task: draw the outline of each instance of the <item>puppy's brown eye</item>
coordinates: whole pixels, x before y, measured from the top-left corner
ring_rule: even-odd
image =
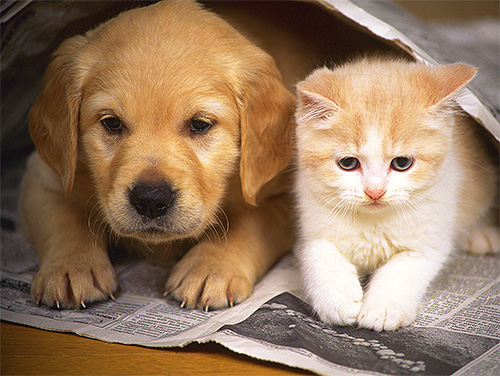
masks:
[[[213,124],[205,120],[195,118],[190,121],[190,131],[196,134],[202,134],[207,132],[213,125]]]
[[[107,117],[101,120],[101,124],[109,131],[113,133],[117,133],[121,132],[123,128],[123,124],[119,118],[115,117]]]

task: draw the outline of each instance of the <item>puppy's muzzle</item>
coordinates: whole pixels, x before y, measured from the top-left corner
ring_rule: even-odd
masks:
[[[129,197],[131,205],[133,206],[139,215],[144,216],[150,219],[157,219],[166,215],[170,207],[172,207],[176,199],[177,193],[169,184],[165,182],[159,183],[138,183],[130,190]]]

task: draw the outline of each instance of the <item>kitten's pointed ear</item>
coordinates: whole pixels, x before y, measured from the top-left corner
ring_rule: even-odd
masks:
[[[432,75],[435,82],[435,90],[431,105],[433,106],[441,104],[455,94],[469,82],[470,82],[477,72],[477,69],[469,65],[461,63],[454,64],[433,68]]]
[[[332,116],[339,111],[339,106],[333,101],[321,95],[304,89],[299,85],[297,88],[298,105],[297,112],[297,119],[300,120],[311,120],[309,119],[325,120]]]

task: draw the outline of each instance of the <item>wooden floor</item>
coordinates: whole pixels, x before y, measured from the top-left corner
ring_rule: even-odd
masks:
[[[189,345],[184,348],[166,349],[156,349],[107,343],[66,333],[58,333],[2,322],[1,327],[1,375],[197,375],[307,375],[311,373],[268,362],[259,361],[243,355],[236,354],[215,343]]]

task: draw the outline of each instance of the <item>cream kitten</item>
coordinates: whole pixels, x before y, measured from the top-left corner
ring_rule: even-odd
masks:
[[[296,249],[306,294],[319,317],[325,322],[340,325],[358,324],[362,327],[378,330],[391,330],[411,324],[416,318],[419,301],[455,244],[477,253],[497,252],[500,247],[500,232],[489,219],[497,194],[496,169],[476,132],[479,127],[464,115],[458,115],[451,107],[457,92],[473,78],[477,70],[463,63],[431,68],[419,63],[378,59],[364,59],[333,70],[325,68],[317,70],[297,86],[299,101],[297,123],[298,168],[296,186],[299,214],[300,239]],[[369,280],[364,292],[360,282],[365,275]]]

